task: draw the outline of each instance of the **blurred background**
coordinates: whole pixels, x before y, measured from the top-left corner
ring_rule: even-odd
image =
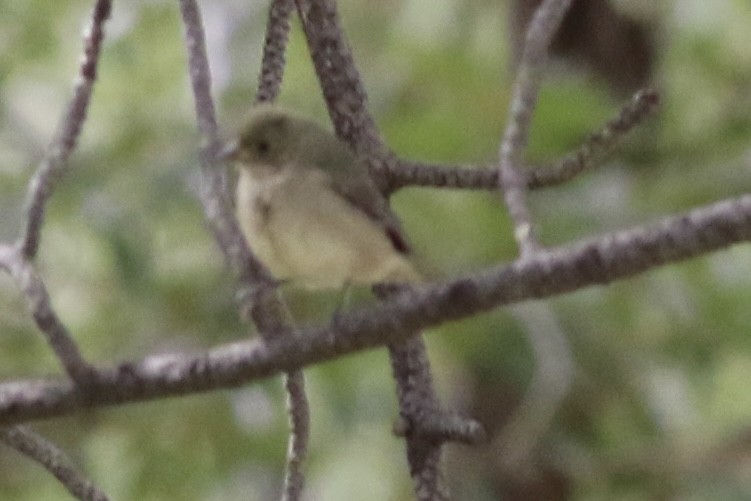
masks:
[[[751,499],[751,246],[740,246],[603,287],[594,287],[545,302],[506,308],[430,330],[426,337],[442,402],[481,420],[492,435],[488,446],[447,446],[447,474],[457,500],[532,499],[558,500]],[[66,176],[49,205],[38,264],[57,310],[89,359],[104,365],[166,351],[197,352],[253,334],[238,318],[231,276],[207,230],[197,198],[197,136],[177,2],[144,0],[114,3],[88,120]],[[556,55],[541,93],[527,160],[538,165],[553,161],[574,148],[618,110],[635,88],[649,81],[662,91],[663,106],[603,167],[564,186],[533,192],[531,202],[543,243],[552,246],[656,220],[665,215],[747,192],[751,183],[751,8],[748,0],[578,1],[554,46]],[[348,0],[340,5],[343,22],[370,97],[370,108],[392,148],[403,157],[441,163],[487,163],[497,157],[521,34],[536,1],[445,0]],[[282,483],[286,443],[285,398],[278,378],[234,390],[105,409],[33,425],[69,453],[106,493],[119,500],[276,500]],[[0,238],[10,240],[20,234],[26,185],[52,136],[71,91],[91,2],[0,1]],[[412,499],[402,442],[390,434],[397,408],[387,355],[381,349],[306,369],[313,416],[306,499],[378,501]],[[515,247],[501,199],[491,193],[410,188],[392,199],[431,278],[442,279],[515,259]],[[268,2],[214,0],[202,2],[222,132],[229,138],[253,101]],[[3,380],[61,372],[9,277],[0,274],[0,375]],[[6,447],[0,448],[0,499],[41,501],[70,499],[61,486],[39,466]],[[301,31],[294,21],[281,102],[326,122],[326,115]],[[340,296],[289,291],[297,322],[326,322]],[[373,301],[367,291],[358,291],[355,305]]]

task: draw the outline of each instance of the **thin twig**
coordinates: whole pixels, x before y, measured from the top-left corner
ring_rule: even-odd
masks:
[[[240,231],[238,223],[230,210],[229,198],[225,172],[218,168],[217,161],[221,147],[211,90],[211,78],[200,11],[195,0],[179,0],[185,28],[189,67],[195,102],[199,130],[204,141],[201,153],[202,186],[201,197],[207,219],[215,237],[238,277],[240,291],[241,311],[250,313],[261,335],[268,341],[288,327],[285,318],[286,307],[276,289],[276,282],[266,268],[250,251]],[[304,483],[301,465],[307,451],[309,423],[309,408],[304,389],[304,380],[302,372],[293,369],[287,374],[286,383],[289,399],[291,430],[284,499],[288,501],[297,501],[300,497]],[[284,57],[282,44],[278,57]]]
[[[111,12],[111,0],[98,0],[93,11],[91,22],[84,39],[84,52],[79,71],[79,77],[71,100],[46,154],[29,185],[27,196],[27,218],[21,241],[22,254],[31,260],[36,256],[39,246],[41,228],[44,219],[45,207],[61,177],[65,174],[68,158],[75,149],[86,115],[96,77],[98,60],[104,35],[103,26]]]
[[[239,231],[239,227],[231,211],[225,171],[219,166],[219,153],[222,147],[219,137],[215,108],[211,94],[211,77],[205,49],[205,40],[198,7],[194,0],[181,0],[180,5],[184,23],[191,82],[193,89],[198,126],[202,141],[200,156],[202,178],[200,195],[208,223],[230,266],[241,279],[250,282],[262,273],[260,264],[256,267],[250,265],[254,261]]]
[[[106,501],[110,499],[79,471],[67,455],[55,445],[40,435],[25,427],[18,426],[8,429],[0,429],[0,438],[4,443],[39,463],[60,481],[69,492],[78,499],[84,501]]]
[[[305,481],[303,467],[309,444],[310,422],[310,410],[305,388],[305,379],[302,371],[297,370],[285,373],[285,389],[288,395],[287,404],[290,428],[283,495],[283,501],[296,501],[301,499]],[[294,5],[292,0],[273,0],[269,11],[258,90],[256,96],[256,104],[275,101],[280,91],[285,67],[285,55],[290,27],[290,18]],[[285,303],[284,309],[290,321],[291,317]],[[279,294],[279,303],[284,302],[283,298]]]
[[[571,4],[571,0],[544,0],[535,13],[528,28],[525,43],[513,89],[507,125],[502,140],[499,154],[500,162],[500,179],[505,202],[514,225],[514,234],[522,256],[529,256],[539,248],[526,199],[527,189],[525,176],[521,170],[522,154],[528,143],[533,113],[535,109],[544,66],[547,60],[547,49],[565,14]]]
[[[250,312],[261,333],[279,330],[280,306],[275,306],[274,291],[276,282],[266,268],[250,251],[241,233],[236,219],[231,209],[226,172],[219,166],[219,154],[222,148],[219,135],[215,109],[211,93],[211,77],[205,45],[205,38],[199,9],[195,0],[179,0],[184,25],[191,84],[193,89],[198,126],[202,141],[199,157],[202,175],[200,197],[208,224],[228,263],[238,278],[239,298],[242,310]]]
[[[77,344],[57,315],[53,307],[44,282],[37,275],[33,265],[22,253],[17,247],[3,246],[0,250],[0,267],[4,268],[12,277],[22,292],[30,312],[37,326],[45,336],[48,343],[55,353],[69,377],[81,385],[86,385],[90,383],[95,370],[82,356]]]
[[[633,276],[665,264],[677,262],[751,240],[751,194],[701,207],[680,215],[665,218],[656,223],[608,234],[538,253],[507,265],[420,289],[342,316],[329,328],[307,328],[285,333],[268,341],[248,340],[217,347],[202,355],[192,356],[174,354],[149,357],[137,363],[124,363],[113,369],[99,369],[96,386],[86,392],[64,379],[31,379],[0,384],[0,425],[64,415],[82,409],[232,387],[359,351],[404,341],[417,331],[509,304],[548,297]]]
[[[527,189],[534,190],[556,186],[569,181],[601,164],[602,160],[638,125],[654,111],[659,103],[659,94],[651,89],[641,89],[621,109],[618,115],[607,122],[578,148],[553,165],[526,166]],[[497,163],[478,166],[470,165],[437,165],[401,159],[387,164],[388,193],[410,186],[456,189],[485,190],[497,189],[501,184]]]
[[[310,410],[305,388],[305,378],[301,369],[285,373],[285,389],[288,395],[287,404],[290,428],[283,495],[283,501],[296,501],[301,498],[305,481],[303,466],[309,444],[310,422]],[[285,66],[285,55],[290,27],[290,18],[294,5],[292,0],[273,0],[269,10],[258,91],[256,97],[256,104],[275,101],[281,88]],[[288,322],[292,319],[283,297],[278,295],[279,304],[283,305]]]
[[[285,67],[285,55],[290,27],[290,18],[294,5],[293,0],[273,0],[271,4],[266,28],[266,32],[258,89],[255,99],[255,103],[274,102],[280,91]]]
[[[528,186],[531,189],[562,184],[599,165],[604,157],[614,149],[628,133],[654,111],[659,103],[659,93],[649,88],[638,91],[632,98],[620,111],[618,116],[608,121],[600,130],[593,134],[573,153],[568,155],[552,167],[535,169],[527,174]]]
[[[306,393],[304,376],[301,370],[290,371],[285,376],[285,386],[288,396],[288,410],[290,425],[290,435],[288,443],[288,448],[283,501],[295,501],[301,499],[305,478],[302,469],[308,448],[310,427],[310,412]]]

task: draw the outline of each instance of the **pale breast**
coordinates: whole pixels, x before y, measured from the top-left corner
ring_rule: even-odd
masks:
[[[279,182],[263,181],[257,180],[243,171],[238,178],[236,204],[237,218],[247,243],[256,255],[270,270],[279,279],[289,278],[289,271],[285,269],[284,263],[278,261],[277,256],[270,233],[270,224],[273,214],[273,205],[274,193],[278,188]]]
[[[311,169],[294,169],[289,174],[259,181],[248,175],[240,177],[238,188],[238,216],[249,245],[277,278],[288,279],[310,288],[338,288],[348,283],[372,283],[385,280],[405,280],[416,276],[406,259],[394,249],[383,228],[332,190],[324,172]]]

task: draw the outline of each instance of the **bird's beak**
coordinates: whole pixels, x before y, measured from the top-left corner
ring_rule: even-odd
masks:
[[[221,162],[232,162],[236,161],[238,157],[239,149],[237,141],[233,140],[225,144],[219,153],[218,158]]]

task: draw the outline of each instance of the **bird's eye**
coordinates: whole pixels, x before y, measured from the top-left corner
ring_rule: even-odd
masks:
[[[269,152],[270,148],[270,144],[269,142],[265,140],[260,140],[257,145],[258,151],[261,154],[265,154]]]

